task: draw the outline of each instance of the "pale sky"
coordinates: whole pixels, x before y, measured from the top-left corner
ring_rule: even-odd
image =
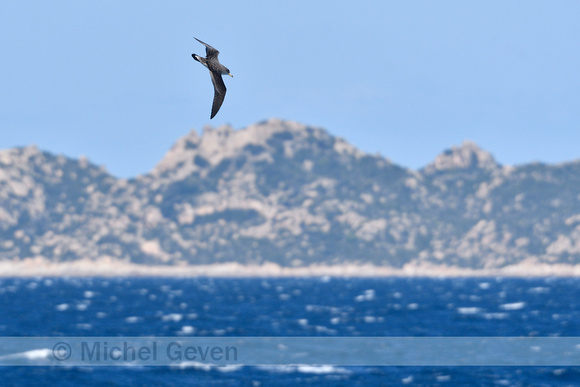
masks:
[[[199,133],[205,125],[230,124],[236,129],[273,117],[319,126],[343,138],[365,152],[378,153],[403,166],[417,169],[426,165],[445,149],[470,139],[493,154],[500,163],[514,165],[537,161],[553,163],[580,159],[580,30],[578,1],[310,1],[46,1],[0,1],[0,149],[36,144],[40,149],[76,158],[82,155],[119,177],[130,177],[149,172],[177,139],[195,128]],[[230,69],[235,78],[225,77],[228,92],[218,116],[209,121],[213,91],[208,71],[190,57],[192,53],[205,54],[204,47],[194,40],[194,36],[221,50],[220,61]]]

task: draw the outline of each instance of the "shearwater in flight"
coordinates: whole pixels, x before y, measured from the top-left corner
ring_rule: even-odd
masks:
[[[207,44],[196,38],[194,39],[206,46],[206,57],[204,58],[195,54],[192,54],[193,59],[199,62],[209,69],[211,78],[214,88],[214,97],[210,119],[213,119],[219,110],[224,100],[226,92],[226,87],[222,78],[222,73],[234,77],[227,68],[220,63],[218,59],[219,51]]]

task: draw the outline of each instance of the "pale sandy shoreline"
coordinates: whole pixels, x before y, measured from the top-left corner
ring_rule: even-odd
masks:
[[[496,269],[474,270],[443,266],[423,265],[406,265],[402,268],[395,268],[366,264],[362,265],[350,264],[332,266],[314,265],[303,267],[282,267],[274,263],[268,263],[261,265],[244,265],[237,263],[189,266],[150,266],[126,263],[104,259],[96,261],[83,260],[65,263],[54,263],[39,259],[26,259],[21,261],[0,262],[0,277],[321,277],[325,276],[332,277],[498,277],[575,277],[580,276],[580,265],[523,263]]]

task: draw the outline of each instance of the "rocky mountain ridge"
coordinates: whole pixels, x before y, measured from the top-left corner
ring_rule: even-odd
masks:
[[[271,119],[237,131],[228,126],[206,128],[201,136],[193,131],[177,141],[151,173],[131,179],[118,179],[84,158],[76,160],[27,147],[0,151],[0,261],[17,261],[34,257],[54,262],[107,259],[113,262],[173,265],[193,265],[235,262],[251,265],[273,262],[287,268],[316,264],[371,264],[398,268],[408,264],[443,265],[462,268],[489,269],[524,262],[543,264],[580,264],[580,161],[551,165],[536,163],[513,167],[499,165],[490,154],[469,141],[445,151],[419,172],[403,168],[380,156],[368,155],[324,130],[289,121]]]

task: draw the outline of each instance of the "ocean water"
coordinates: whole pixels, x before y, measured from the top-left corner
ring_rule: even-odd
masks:
[[[348,278],[196,278],[192,279],[144,278],[0,278],[0,336],[180,336],[415,336],[580,336],[580,280],[573,278],[466,278],[444,279],[420,278]],[[197,364],[184,364],[179,366],[131,367],[0,367],[0,385],[36,385],[40,382],[51,385],[107,384],[114,385],[293,385],[298,384],[335,385],[577,385],[580,381],[580,367],[368,367],[322,366],[237,366],[215,367]]]

